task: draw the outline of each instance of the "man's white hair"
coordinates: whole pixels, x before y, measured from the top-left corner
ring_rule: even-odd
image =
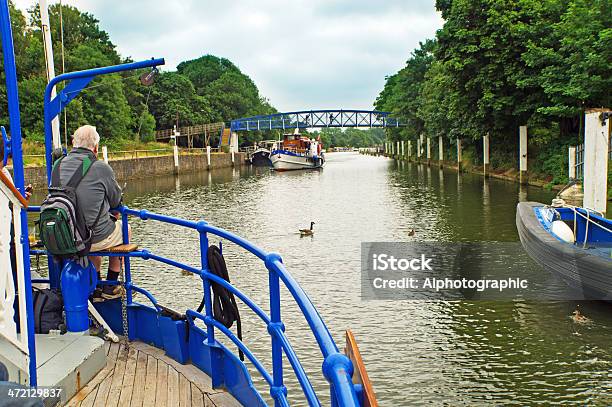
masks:
[[[78,128],[73,135],[72,140],[73,147],[78,148],[86,148],[93,151],[98,145],[100,141],[100,137],[97,132],[96,127],[89,125],[85,125]]]

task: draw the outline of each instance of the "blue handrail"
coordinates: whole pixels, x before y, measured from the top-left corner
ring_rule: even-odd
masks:
[[[283,350],[287,357],[302,388],[309,405],[320,405],[314,389],[285,334],[280,312],[280,289],[279,280],[283,282],[300,308],[311,329],[324,357],[323,372],[325,377],[331,385],[333,402],[343,406],[355,406],[359,404],[351,378],[353,370],[352,364],[346,356],[340,353],[328,329],[307,295],[283,265],[280,256],[274,253],[268,253],[242,238],[222,229],[210,225],[203,221],[196,222],[149,212],[145,210],[135,210],[124,206],[118,209],[127,221],[127,215],[138,217],[144,220],[154,220],[196,230],[201,236],[201,257],[205,258],[208,245],[207,232],[221,237],[234,243],[263,260],[269,272],[271,314],[269,318],[250,298],[228,282],[209,272],[206,261],[202,261],[203,265],[202,270],[144,251],[130,253],[128,257],[137,257],[156,260],[175,267],[200,275],[204,281],[206,306],[204,316],[192,310],[186,311],[189,317],[203,320],[207,328],[207,338],[214,340],[214,328],[218,329],[239,347],[271,386],[270,392],[278,405],[286,405],[286,389],[283,383],[282,356]],[[211,282],[218,283],[236,295],[264,321],[272,338],[272,352],[273,374],[269,375],[242,341],[212,317],[212,308],[208,306]],[[126,285],[131,283],[126,264]],[[127,222],[124,222],[126,235],[127,237]]]
[[[270,392],[278,405],[287,405],[286,390],[283,384],[282,353],[287,357],[309,405],[314,406],[321,405],[314,389],[298,357],[284,332],[284,326],[280,318],[280,287],[278,282],[282,281],[300,308],[310,327],[324,357],[323,374],[331,386],[332,398],[332,405],[347,406],[360,405],[351,378],[353,370],[352,364],[346,356],[340,353],[330,333],[316,309],[306,294],[283,265],[280,256],[274,253],[268,253],[244,239],[229,232],[202,221],[197,222],[153,213],[146,210],[136,210],[124,206],[116,208],[124,218],[124,235],[127,239],[128,216],[133,216],[145,220],[154,220],[183,227],[197,231],[206,242],[206,234],[211,233],[234,243],[263,260],[269,271],[271,311],[270,317],[250,298],[240,290],[227,281],[209,271],[207,267],[201,269],[152,253],[147,250],[137,250],[129,253],[97,252],[91,255],[122,257],[126,257],[126,286],[128,305],[132,303],[131,290],[144,294],[159,311],[159,307],[153,295],[132,283],[129,267],[129,258],[139,258],[145,260],[153,260],[198,275],[206,282],[205,297],[209,294],[211,282],[221,285],[235,295],[257,315],[266,325],[279,353],[275,355],[273,348],[273,372],[271,376],[260,362],[242,341],[237,338],[232,332],[213,318],[212,309],[207,307],[204,315],[193,310],[187,310],[186,315],[190,320],[199,319],[203,321],[214,339],[214,328],[218,329],[236,345],[248,358],[270,387]],[[208,246],[200,247],[205,257]],[[39,211],[40,207],[30,207],[28,211]],[[275,360],[278,365],[274,371]]]

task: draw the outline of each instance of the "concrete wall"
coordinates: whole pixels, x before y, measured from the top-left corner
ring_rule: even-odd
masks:
[[[148,157],[110,161],[109,163],[115,172],[116,178],[120,181],[131,179],[172,174],[174,173],[174,161],[173,156],[166,156]],[[198,154],[180,155],[179,160],[179,172],[184,173],[202,171],[206,171],[208,168],[206,154]],[[27,167],[25,170],[25,181],[39,187],[47,185],[45,167]],[[210,169],[232,167],[231,154],[227,153],[213,153],[211,156],[211,164]],[[245,164],[246,157],[245,153],[235,153],[234,162],[235,167]]]

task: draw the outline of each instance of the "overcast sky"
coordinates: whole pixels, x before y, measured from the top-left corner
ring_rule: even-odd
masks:
[[[205,54],[211,54],[228,58],[253,79],[262,94],[280,111],[305,110],[324,108],[369,109],[384,84],[384,78],[400,69],[419,42],[432,37],[443,21],[434,8],[434,0],[235,0],[231,1],[185,0],[64,0],[63,4],[70,4],[95,15],[100,21],[101,28],[107,31],[122,56],[130,56],[136,60],[159,56],[166,59],[166,70],[174,70],[181,61],[193,59]],[[36,2],[31,0],[15,0],[16,5],[24,10]]]

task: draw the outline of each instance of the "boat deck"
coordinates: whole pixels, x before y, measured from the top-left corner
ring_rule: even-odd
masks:
[[[236,406],[240,405],[230,394],[221,389],[213,389],[208,376],[190,364],[182,365],[165,355],[164,351],[140,342],[129,342],[127,350],[124,345],[106,342],[105,347],[107,354],[107,365],[70,400],[66,405],[83,407],[96,406],[154,406],[159,407],[170,406]]]

